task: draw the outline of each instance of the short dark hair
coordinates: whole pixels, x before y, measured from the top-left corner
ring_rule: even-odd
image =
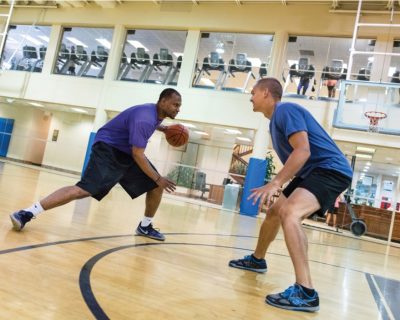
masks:
[[[166,88],[168,89],[164,89],[161,93],[159,97],[159,100],[157,101],[161,101],[164,98],[168,98],[172,96],[173,95],[177,95],[181,97],[181,94],[176,90],[172,88]]]
[[[268,77],[266,78],[261,79],[256,83],[255,87],[267,88],[275,100],[281,100],[283,91],[282,86],[278,79],[272,77]]]

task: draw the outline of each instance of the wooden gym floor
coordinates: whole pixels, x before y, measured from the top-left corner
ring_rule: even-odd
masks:
[[[91,199],[80,200],[44,213],[28,224],[22,232],[16,232],[11,229],[9,214],[19,208],[24,208],[58,188],[75,183],[79,177],[8,163],[0,162],[1,237],[0,260],[1,287],[0,292],[0,319],[207,319],[400,319],[400,249],[306,227],[309,244],[309,255],[314,284],[320,295],[320,312],[312,314],[287,311],[268,306],[264,302],[265,295],[283,290],[294,282],[292,265],[281,232],[271,247],[267,257],[269,269],[266,274],[257,274],[228,267],[228,260],[251,253],[256,243],[261,219],[186,203],[170,197],[164,197],[154,224],[168,237],[164,243],[132,235],[144,212],[144,197],[132,201],[118,186],[101,202]]]

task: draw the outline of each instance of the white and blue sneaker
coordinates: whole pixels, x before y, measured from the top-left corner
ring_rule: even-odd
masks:
[[[18,210],[20,211],[15,212],[9,216],[13,225],[13,228],[18,231],[22,230],[27,222],[28,222],[32,219],[34,219],[34,215],[31,212],[23,210]]]
[[[140,222],[136,230],[136,235],[147,237],[152,239],[161,241],[165,241],[165,237],[162,233],[157,230],[153,228],[152,224],[148,224],[150,225],[146,227],[141,226],[141,224]]]
[[[301,286],[296,283],[292,286],[291,286],[283,292],[275,294],[267,295],[265,301],[268,304],[280,308],[297,311],[315,312],[319,310],[319,297],[317,291],[314,291],[313,296],[310,296],[305,293]]]

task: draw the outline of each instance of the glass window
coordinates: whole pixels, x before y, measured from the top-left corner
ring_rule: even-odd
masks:
[[[346,79],[348,63],[350,54],[349,49],[351,45],[352,38],[310,37],[312,36],[289,36],[289,40],[287,53],[286,66],[283,72],[284,89],[285,95],[294,95],[298,97],[304,97],[336,99],[341,88],[341,80]],[[365,55],[354,55],[351,73],[351,79],[369,81],[370,73],[372,66],[373,56],[372,51],[374,50],[375,40],[367,39],[357,39],[355,47],[360,51],[371,51],[371,56]]]
[[[267,72],[273,37],[272,35],[245,34],[227,33],[214,33],[202,32],[197,58],[193,83],[193,87],[242,92],[249,92],[257,79],[266,76]]]
[[[147,30],[127,30],[127,34],[117,79],[120,80],[162,84],[173,85],[177,84],[180,69],[182,61],[187,31]]]
[[[10,25],[5,44],[1,63],[2,69],[9,70],[15,70],[31,72],[41,72],[42,70],[50,35],[51,28],[46,26]]]
[[[111,43],[113,34],[113,30],[108,28],[89,28],[75,27],[73,28],[64,28],[63,33],[62,40],[59,47],[57,62],[54,69],[54,73],[75,76],[101,78],[103,79],[108,59],[108,53],[111,47]]]
[[[391,56],[390,59],[390,66],[388,72],[388,77],[387,81],[389,82],[396,83],[400,83],[400,56]],[[399,54],[400,54],[400,40],[394,40],[393,45],[392,53]],[[400,102],[400,95],[396,100],[397,100],[397,104],[399,100]]]

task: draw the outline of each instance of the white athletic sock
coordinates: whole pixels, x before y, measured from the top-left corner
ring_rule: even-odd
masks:
[[[147,227],[148,226],[152,223],[152,219],[154,219],[152,217],[148,217],[144,216],[141,222],[141,226],[143,227]]]
[[[35,203],[30,207],[22,210],[27,211],[28,211],[32,213],[35,217],[36,216],[42,212],[44,211],[44,210],[39,201],[36,203]]]

